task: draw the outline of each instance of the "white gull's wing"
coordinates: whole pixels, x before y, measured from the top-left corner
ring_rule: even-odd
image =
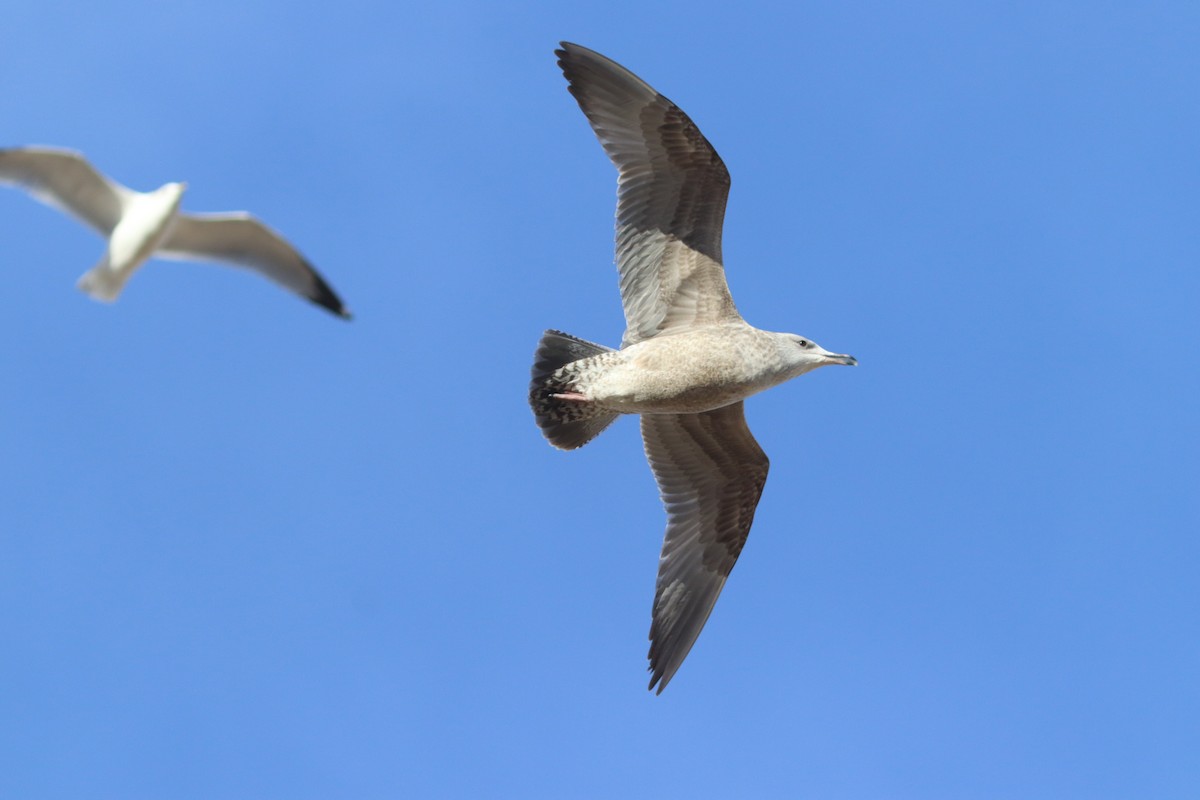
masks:
[[[126,202],[137,193],[111,180],[96,170],[81,153],[67,149],[43,147],[0,148],[0,182],[16,184],[24,188],[41,201],[73,215],[106,237],[110,235],[122,216]]]
[[[769,461],[746,425],[742,402],[698,414],[642,414],[641,423],[645,449],[669,517],[658,572],[650,635],[650,688],[662,692],[689,652],[700,633],[747,538],[768,473]]]
[[[690,118],[670,101],[618,63],[581,46],[564,42],[556,54],[571,91],[619,173],[616,248],[621,294],[627,324],[623,347],[660,334],[697,325],[740,319],[729,292],[722,265],[721,232],[731,177],[721,159]]]
[[[173,227],[155,255],[167,258],[226,262],[255,270],[284,287],[344,318],[349,318],[350,314],[339,297],[309,262],[280,234],[252,215],[245,212],[211,214],[179,214]]]

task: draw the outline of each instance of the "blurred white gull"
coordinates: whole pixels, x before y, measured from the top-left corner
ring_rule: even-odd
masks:
[[[37,199],[77,217],[109,240],[103,259],[80,278],[76,286],[96,300],[115,301],[134,272],[151,257],[228,263],[249,268],[339,316],[349,319],[350,314],[339,297],[306,259],[278,233],[247,212],[191,214],[178,210],[186,183],[168,183],[151,192],[139,193],[119,184],[97,171],[80,152],[59,148],[34,146],[0,149],[0,182],[22,186]]]
[[[583,446],[623,413],[640,414],[644,446],[668,515],[657,580],[650,633],[650,688],[663,691],[697,639],[747,538],[768,471],[768,459],[751,434],[744,419],[742,399],[824,365],[857,363],[852,356],[832,353],[799,335],[758,330],[741,319],[731,298],[722,266],[721,232],[730,179],[722,160],[686,114],[632,73],[599,53],[565,42],[556,53],[571,91],[618,171],[616,257],[627,329],[618,351],[556,331],[546,331],[536,353],[528,397],[538,424],[550,443],[565,450]]]

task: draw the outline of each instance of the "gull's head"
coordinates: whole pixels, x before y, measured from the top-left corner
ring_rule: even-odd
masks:
[[[177,197],[181,196],[187,188],[187,182],[173,182],[162,185],[156,192],[165,195],[172,195]]]
[[[779,334],[779,345],[786,369],[793,377],[816,368],[833,364],[856,366],[858,361],[852,356],[830,352],[821,347],[810,339],[796,334]]]

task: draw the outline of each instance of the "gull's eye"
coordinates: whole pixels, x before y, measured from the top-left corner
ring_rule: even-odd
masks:
[[[811,345],[810,344],[807,340],[801,339],[800,339],[798,343],[802,348],[807,348]]]

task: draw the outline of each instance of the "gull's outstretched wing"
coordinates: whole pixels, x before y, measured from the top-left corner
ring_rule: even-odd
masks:
[[[616,248],[621,294],[627,324],[623,346],[678,329],[716,322],[740,319],[729,293],[722,264],[721,235],[730,177],[721,159],[686,113],[632,73],[607,57],[566,41],[556,53],[571,91],[619,173]]]
[[[43,147],[0,148],[0,181],[21,186],[43,202],[73,215],[106,237],[110,235],[121,218],[125,202],[136,193],[104,176],[93,167],[81,153],[67,149]]]
[[[156,256],[169,258],[226,262],[255,270],[284,287],[344,318],[351,316],[342,301],[312,265],[280,234],[252,215],[244,212],[211,214],[180,214]]]
[[[668,517],[657,580],[650,635],[650,688],[662,692],[685,658],[700,633],[747,538],[768,472],[769,461],[746,425],[741,401],[715,410],[698,414],[642,414],[641,423],[645,450],[659,487]]]

